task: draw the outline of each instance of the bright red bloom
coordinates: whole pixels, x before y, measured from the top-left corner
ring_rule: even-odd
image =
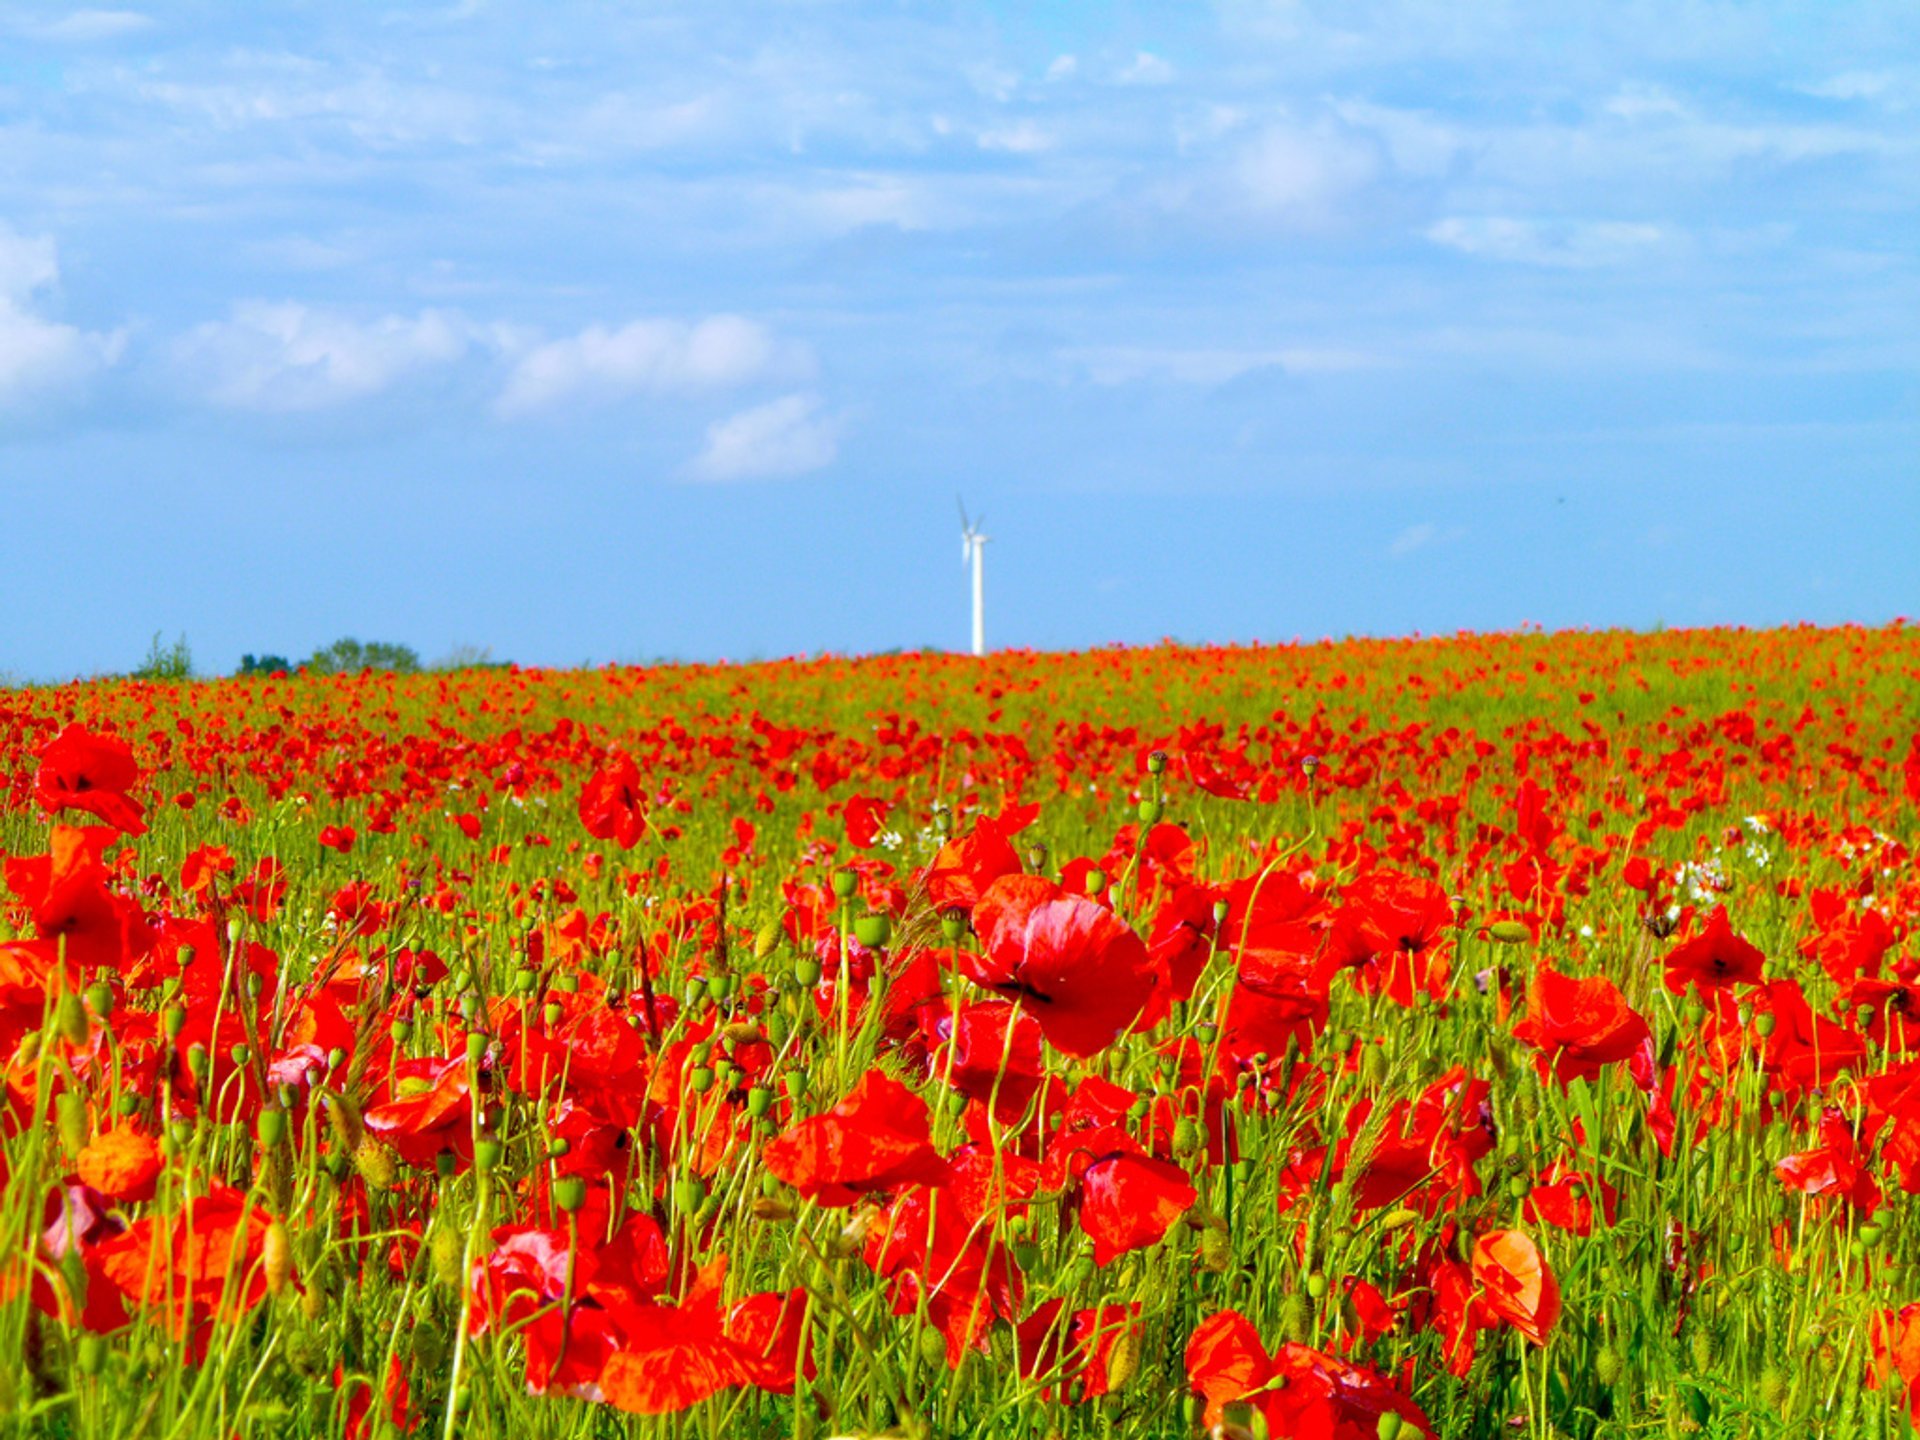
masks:
[[[1071,1056],[1096,1054],[1136,1021],[1153,987],[1153,969],[1144,944],[1127,924],[1090,898],[1070,894],[1041,877],[1010,876],[997,881],[980,900],[974,919],[986,953],[962,952],[958,964],[972,980],[1024,1005],[1034,1015],[1049,1043]]]
[[[93,733],[76,724],[68,724],[61,734],[39,751],[41,764],[35,778],[34,791],[37,802],[50,813],[66,810],[80,810],[129,835],[137,836],[146,833],[142,804],[126,793],[140,778],[129,744],[118,737]]]
[[[1725,905],[1715,907],[1703,932],[1677,946],[1665,959],[1665,982],[1670,991],[1680,995],[1696,984],[1703,989],[1725,988],[1738,983],[1757,983],[1762,979],[1765,957],[1759,949],[1732,931]]]
[[[1880,1203],[1881,1191],[1866,1163],[1868,1157],[1842,1112],[1829,1106],[1818,1123],[1822,1145],[1808,1151],[1788,1155],[1776,1163],[1775,1173],[1787,1189],[1809,1195],[1840,1195],[1855,1209],[1870,1215]]]
[[[1048,1151],[1047,1189],[1076,1188],[1080,1228],[1094,1241],[1094,1263],[1102,1267],[1121,1254],[1158,1243],[1198,1199],[1185,1171],[1175,1164],[1151,1158],[1129,1133],[1110,1124],[1077,1131],[1063,1126]]]
[[[266,1296],[266,1278],[259,1260],[270,1216],[251,1206],[242,1192],[220,1184],[171,1215],[143,1218],[98,1247],[102,1273],[131,1306],[164,1307],[165,1323],[179,1337],[210,1318],[230,1320],[250,1310]]]
[[[1121,1337],[1130,1335],[1136,1353],[1143,1332],[1140,1302],[1077,1310],[1061,1324],[1064,1302],[1055,1298],[1042,1304],[1016,1328],[1021,1375],[1029,1380],[1049,1378],[1063,1388],[1071,1387],[1070,1403],[1084,1403],[1110,1393],[1113,1381],[1109,1367]]]
[[[369,1108],[364,1117],[366,1129],[411,1164],[429,1168],[443,1149],[468,1160],[472,1152],[472,1118],[468,1060],[463,1056],[449,1059],[421,1059],[400,1061],[393,1070],[394,1098]]]
[[[1021,813],[997,818],[979,817],[969,835],[946,841],[923,877],[929,900],[937,911],[953,908],[972,910],[986,891],[1001,878],[1022,873],[1022,865],[1008,838],[1032,818]]]
[[[1189,1385],[1206,1400],[1204,1423],[1218,1425],[1227,1404],[1246,1400],[1262,1411],[1270,1435],[1312,1437],[1316,1440],[1375,1440],[1382,1415],[1391,1411],[1402,1418],[1402,1435],[1430,1440],[1434,1433],[1423,1411],[1384,1375],[1297,1344],[1286,1343],[1270,1357],[1252,1324],[1235,1310],[1213,1315],[1196,1326],[1184,1354]]]
[[[727,1333],[719,1298],[726,1265],[724,1257],[702,1268],[680,1305],[642,1304],[616,1307],[614,1320],[622,1337],[620,1348],[608,1357],[600,1372],[599,1389],[607,1402],[628,1413],[655,1415],[679,1412],[730,1386],[749,1383],[749,1358]]]
[[[1647,1082],[1651,1079],[1651,1030],[1644,1018],[1629,1005],[1619,988],[1603,975],[1574,980],[1541,965],[1530,988],[1527,1017],[1513,1028],[1514,1036],[1540,1051],[1542,1074],[1550,1070],[1563,1085],[1576,1078],[1596,1079],[1603,1065],[1632,1060]]]
[[[641,776],[632,757],[621,752],[614,754],[588,778],[579,796],[577,809],[582,825],[593,838],[613,841],[623,849],[632,849],[645,834],[647,825]]]
[[[1536,1346],[1545,1344],[1561,1313],[1561,1297],[1555,1276],[1535,1242],[1520,1232],[1502,1229],[1482,1236],[1476,1241],[1471,1264],[1473,1277],[1479,1287],[1481,1302],[1492,1316],[1508,1324]]]
[[[923,1303],[928,1321],[945,1335],[948,1364],[956,1369],[968,1348],[987,1350],[990,1327],[997,1318],[1011,1321],[1018,1312],[1022,1291],[1021,1277],[1005,1245],[991,1241],[987,1227],[977,1223],[959,1197],[947,1191],[918,1186],[897,1198],[869,1231],[863,1257],[870,1269],[887,1281],[894,1315],[914,1315]]]
[[[830,1207],[850,1206],[870,1192],[896,1190],[915,1183],[941,1183],[947,1171],[931,1140],[931,1117],[924,1100],[897,1081],[877,1071],[868,1071],[850,1095],[824,1114],[803,1119],[765,1144],[764,1161],[773,1174],[807,1198]]]

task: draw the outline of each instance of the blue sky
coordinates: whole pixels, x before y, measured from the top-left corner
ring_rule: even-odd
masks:
[[[1920,12],[1902,1],[1224,0],[1218,4],[973,3],[183,3],[83,9],[16,0],[0,12],[0,487],[10,543],[0,574],[0,672],[41,679],[132,666],[156,630],[185,634],[203,671],[232,670],[243,651],[302,655],[342,634],[547,663],[964,645],[967,621],[954,495],[986,515],[989,643],[1042,647],[1563,625],[1882,620],[1920,607]]]

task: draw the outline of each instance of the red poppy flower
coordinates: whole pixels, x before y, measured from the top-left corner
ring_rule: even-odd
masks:
[[[1318,1440],[1372,1440],[1379,1433],[1380,1417],[1390,1412],[1400,1416],[1403,1435],[1428,1440],[1434,1435],[1424,1412],[1386,1376],[1299,1344],[1285,1343],[1270,1357],[1251,1323],[1234,1310],[1218,1313],[1197,1325],[1184,1352],[1189,1385],[1205,1399],[1204,1423],[1219,1426],[1226,1405],[1245,1400],[1258,1407],[1272,1436],[1311,1436]]]
[[[922,878],[930,901],[936,910],[958,908],[971,911],[988,888],[1003,877],[1022,873],[1022,864],[1009,839],[1029,817],[1012,816],[1022,824],[1010,824],[1008,818],[978,817],[970,834],[947,840]]]
[[[41,761],[34,785],[35,798],[46,811],[79,810],[93,815],[114,828],[134,837],[146,833],[142,804],[125,793],[138,781],[139,772],[129,745],[118,737],[93,733],[76,724],[70,724],[38,753]]]
[[[990,1328],[996,1319],[1012,1320],[1019,1310],[1022,1280],[1006,1247],[990,1238],[989,1228],[978,1223],[950,1191],[918,1186],[897,1198],[869,1229],[863,1255],[866,1265],[887,1282],[894,1315],[916,1315],[924,1305],[927,1320],[945,1336],[948,1364],[957,1369],[968,1348],[987,1350]]]
[[[1666,986],[1677,995],[1696,985],[1705,990],[1730,987],[1739,983],[1758,983],[1762,978],[1765,960],[1762,951],[1732,931],[1725,905],[1716,906],[1703,932],[1677,946],[1664,960]]]
[[[266,1296],[266,1277],[259,1261],[270,1216],[249,1204],[243,1192],[218,1184],[204,1196],[186,1203],[173,1215],[138,1219],[124,1233],[103,1242],[99,1248],[102,1273],[132,1306],[163,1307],[169,1329],[179,1337],[204,1320],[216,1317],[230,1320],[250,1310]]]
[[[719,1299],[726,1263],[723,1257],[702,1268],[680,1305],[644,1304],[618,1307],[613,1315],[623,1340],[601,1369],[598,1387],[607,1402],[628,1413],[655,1415],[680,1412],[728,1387],[749,1383],[747,1358],[726,1331]]]
[[[1643,1016],[1632,1009],[1617,986],[1604,976],[1575,979],[1559,975],[1542,963],[1530,988],[1527,1017],[1513,1028],[1514,1036],[1539,1050],[1543,1075],[1550,1069],[1563,1085],[1577,1077],[1594,1080],[1606,1064],[1632,1059],[1644,1075],[1643,1084],[1652,1082],[1651,1030]]]
[[[1153,969],[1144,944],[1128,925],[1089,897],[1071,895],[1041,877],[1009,876],[994,883],[976,907],[975,922],[985,953],[962,952],[958,960],[963,971],[976,982],[1019,1002],[1033,1013],[1048,1041],[1066,1054],[1085,1057],[1096,1054],[1136,1021],[1153,987]]]
[[[807,1198],[829,1207],[851,1206],[866,1193],[895,1190],[914,1183],[940,1183],[947,1171],[931,1140],[931,1118],[925,1101],[894,1079],[874,1070],[861,1077],[852,1093],[826,1113],[804,1119],[766,1143],[763,1160],[774,1175]]]
[[[1561,1297],[1555,1276],[1535,1242],[1520,1232],[1502,1229],[1482,1236],[1476,1241],[1471,1264],[1472,1275],[1479,1288],[1481,1302],[1492,1316],[1510,1325],[1533,1344],[1544,1346],[1561,1313]]]
[[[369,1108],[364,1117],[366,1129],[411,1164],[428,1168],[443,1149],[467,1160],[472,1155],[472,1118],[468,1060],[463,1056],[449,1059],[423,1059],[400,1061],[393,1069],[394,1098]]]
[[[1842,1112],[1830,1107],[1824,1111],[1818,1127],[1822,1144],[1815,1149],[1788,1155],[1776,1163],[1775,1173],[1787,1189],[1814,1196],[1839,1195],[1855,1208],[1870,1216],[1881,1200],[1880,1188],[1865,1163],[1868,1155],[1855,1138],[1853,1129]]]
[[[1180,1166],[1151,1158],[1130,1134],[1116,1126],[1107,1125],[1075,1132],[1064,1125],[1049,1149],[1047,1189],[1074,1188],[1080,1227],[1094,1242],[1094,1264],[1102,1267],[1121,1254],[1158,1243],[1193,1205],[1198,1195]]]
[[[1056,1299],[1041,1304],[1016,1330],[1021,1375],[1029,1380],[1048,1379],[1069,1391],[1070,1403],[1085,1403],[1110,1393],[1114,1381],[1109,1367],[1122,1336],[1130,1336],[1136,1352],[1143,1332],[1140,1303],[1114,1304],[1078,1310],[1062,1322],[1063,1301]]]
[[[646,821],[641,777],[633,759],[623,752],[614,754],[588,778],[579,796],[577,809],[582,825],[593,838],[613,841],[623,849],[632,849],[646,832]]]

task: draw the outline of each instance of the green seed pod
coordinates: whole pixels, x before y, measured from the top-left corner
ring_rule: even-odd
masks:
[[[1762,1038],[1770,1037],[1774,1032],[1777,1022],[1776,1018],[1770,1011],[1757,1016],[1754,1021],[1754,1028],[1757,1035]]]
[[[139,1112],[141,1105],[141,1101],[138,1095],[129,1091],[118,1096],[115,1102],[116,1112],[123,1117],[131,1117]]]
[[[673,1200],[676,1208],[691,1217],[697,1214],[706,1196],[706,1188],[703,1182],[696,1177],[687,1177],[675,1182],[673,1189]]]
[[[720,971],[708,976],[706,980],[706,992],[709,997],[717,1001],[729,999],[733,989],[733,977],[729,972]]]
[[[475,1064],[480,1063],[484,1057],[488,1046],[488,1037],[481,1031],[470,1031],[465,1038],[465,1047],[469,1061]]]
[[[76,1367],[82,1375],[90,1378],[98,1376],[103,1368],[107,1353],[107,1343],[102,1336],[91,1331],[82,1331],[76,1345]]]
[[[1523,1174],[1517,1174],[1508,1178],[1505,1187],[1506,1193],[1511,1200],[1524,1200],[1529,1194],[1532,1187],[1530,1178]]]
[[[435,1226],[429,1246],[430,1261],[433,1275],[441,1283],[451,1287],[458,1286],[462,1279],[463,1238],[449,1223],[440,1223]]]
[[[1303,1291],[1293,1291],[1288,1294],[1281,1308],[1281,1332],[1284,1338],[1294,1343],[1305,1344],[1310,1337],[1312,1325],[1312,1307],[1308,1297]]]
[[[1490,940],[1500,944],[1511,945],[1529,943],[1533,938],[1532,931],[1525,923],[1513,920],[1500,920],[1489,925],[1487,933]]]
[[[404,1019],[397,1019],[389,1026],[389,1035],[395,1045],[404,1046],[410,1042],[413,1032],[411,1021]]]
[[[563,1213],[572,1214],[578,1212],[584,1204],[587,1197],[587,1183],[584,1177],[577,1175],[564,1175],[555,1179],[552,1186],[553,1201]]]
[[[285,1111],[276,1107],[267,1107],[262,1109],[256,1123],[256,1135],[262,1148],[271,1149],[280,1145],[285,1140],[287,1132],[287,1117]]]
[[[86,1103],[79,1094],[64,1090],[55,1101],[57,1129],[62,1143],[71,1155],[76,1155],[85,1148],[89,1140],[90,1128]]]
[[[565,1014],[564,1008],[560,1003],[550,1001],[543,1006],[542,1013],[543,1022],[550,1028],[557,1027],[563,1019]]]
[[[1161,750],[1153,750],[1147,757],[1146,766],[1148,773],[1156,775],[1164,773],[1168,758],[1165,752]]]
[[[767,1114],[771,1108],[774,1098],[773,1092],[764,1086],[756,1085],[749,1090],[747,1096],[747,1111],[755,1119]]]
[[[821,977],[821,965],[818,959],[811,955],[802,955],[794,961],[792,974],[797,983],[804,989],[810,989],[817,985]]]
[[[1085,892],[1092,897],[1097,897],[1104,893],[1108,886],[1110,878],[1105,870],[1097,866],[1089,869],[1085,877]]]
[[[966,934],[968,926],[966,913],[961,908],[953,907],[943,912],[941,919],[942,935],[949,945],[957,945]]]
[[[786,1074],[786,1084],[789,1095],[797,1102],[804,1099],[810,1087],[810,1075],[805,1069],[793,1069]]]
[[[1386,1411],[1379,1416],[1376,1425],[1376,1435],[1379,1440],[1397,1440],[1403,1431],[1404,1421],[1400,1414],[1393,1411]]]
[[[60,996],[56,1009],[56,1026],[62,1038],[72,1045],[81,1045],[86,1042],[89,1032],[89,1024],[85,1007],[80,998],[70,991]]]
[[[1164,814],[1164,805],[1160,801],[1148,798],[1139,802],[1136,810],[1137,816],[1142,825],[1149,827],[1159,822]]]
[[[268,1293],[275,1296],[282,1293],[292,1278],[294,1266],[291,1238],[284,1223],[277,1218],[269,1224],[262,1241],[262,1262]]]
[[[880,913],[867,913],[857,917],[854,922],[855,937],[862,946],[869,949],[877,949],[885,946],[891,937],[891,920],[887,915]]]
[[[580,978],[578,974],[568,970],[555,976],[552,983],[553,989],[563,994],[575,994],[579,991],[580,983]]]
[[[705,1064],[693,1068],[689,1075],[690,1086],[696,1093],[704,1093],[712,1088],[715,1077],[713,1069]]]
[[[475,1170],[482,1174],[487,1174],[498,1168],[504,1157],[504,1144],[496,1138],[483,1138],[475,1142],[473,1161]]]
[[[1317,1301],[1325,1297],[1329,1288],[1329,1281],[1323,1273],[1313,1272],[1306,1277],[1305,1288],[1307,1295],[1313,1300]]]
[[[851,869],[842,869],[835,872],[831,880],[831,886],[834,896],[842,901],[850,899],[859,889],[859,877],[857,872]]]
[[[185,1026],[187,1019],[187,1013],[183,1006],[176,1005],[168,1006],[163,1016],[163,1026],[169,1041],[177,1041]]]

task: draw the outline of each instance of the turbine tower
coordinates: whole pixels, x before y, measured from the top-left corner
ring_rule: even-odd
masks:
[[[983,571],[983,548],[990,538],[979,529],[980,517],[970,521],[962,501],[959,506],[962,525],[962,567],[971,562],[972,608],[971,650],[974,656],[985,655]]]

